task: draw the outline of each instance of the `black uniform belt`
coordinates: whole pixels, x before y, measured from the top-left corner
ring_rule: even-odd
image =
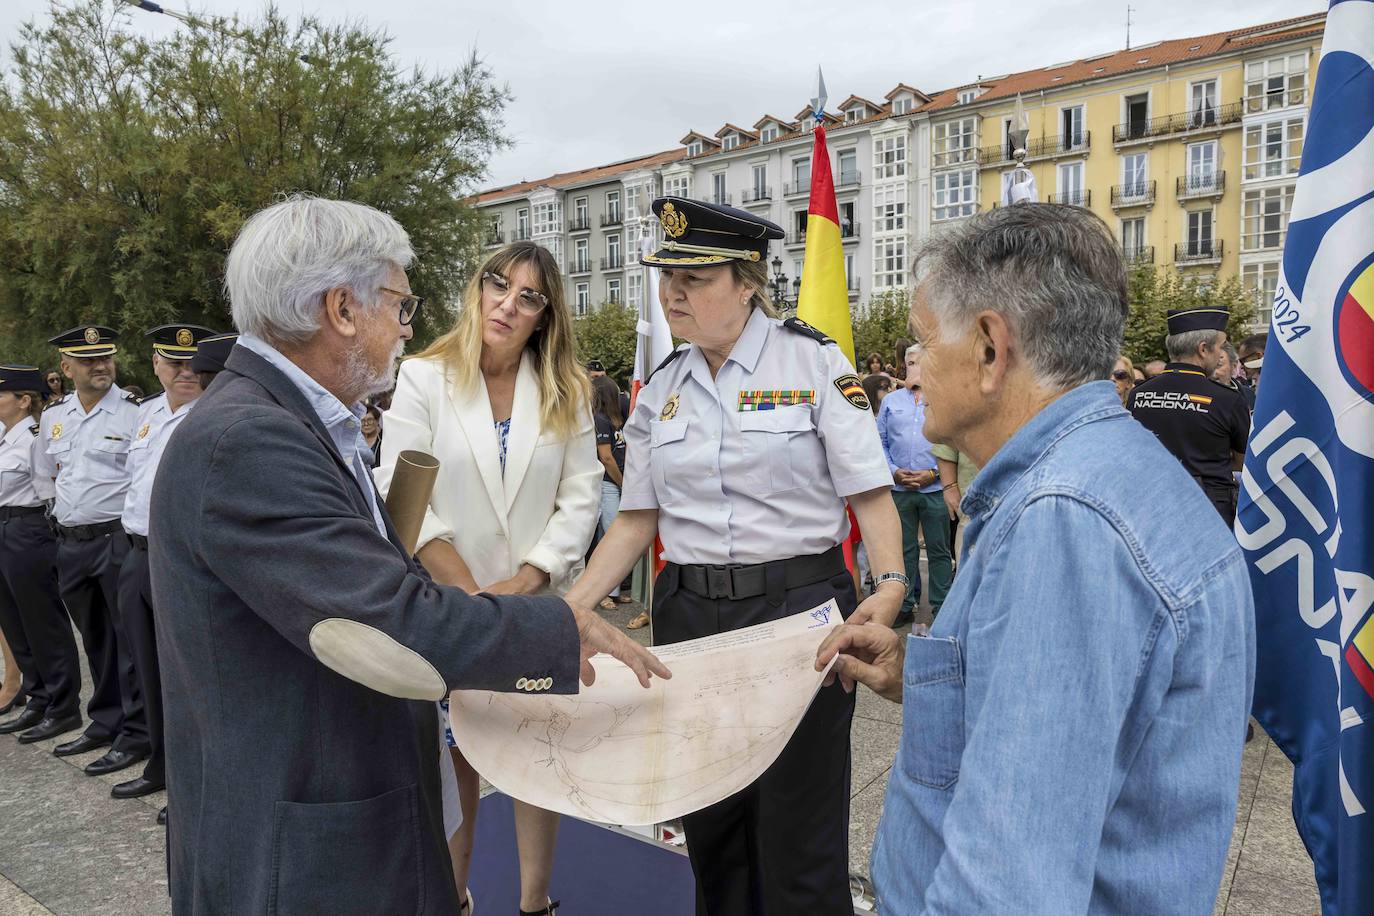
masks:
[[[680,586],[711,600],[748,598],[766,594],[769,569],[782,567],[786,589],[796,588],[820,582],[846,571],[842,547],[838,545],[820,555],[797,557],[751,565],[678,565]]]
[[[130,532],[127,536],[134,547],[148,551],[148,537]]]
[[[34,514],[42,514],[45,510],[43,506],[6,506],[0,507],[0,520],[6,521],[12,518]]]
[[[119,519],[107,522],[88,525],[68,526],[58,525],[59,534],[64,537],[79,540],[91,540],[105,535],[123,531],[122,525]]]

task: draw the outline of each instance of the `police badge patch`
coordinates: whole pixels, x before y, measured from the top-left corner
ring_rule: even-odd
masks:
[[[857,375],[850,373],[834,379],[833,383],[843,396],[855,407],[864,410],[871,410],[871,406]]]

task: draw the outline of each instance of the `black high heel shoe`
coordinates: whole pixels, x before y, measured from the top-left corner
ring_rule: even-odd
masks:
[[[26,705],[26,700],[22,693],[12,698],[7,704],[0,708],[0,715],[5,715],[13,710]]]
[[[545,898],[549,900],[546,906],[536,911],[528,911],[521,909],[519,912],[521,916],[555,916],[555,910],[560,906],[560,901],[555,901],[550,898]]]

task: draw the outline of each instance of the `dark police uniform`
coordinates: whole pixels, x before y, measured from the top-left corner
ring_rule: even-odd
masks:
[[[713,377],[699,348],[683,345],[650,377],[624,429],[627,451],[621,509],[656,509],[666,567],[657,579],[652,610],[655,644],[666,644],[732,630],[802,612],[833,598],[847,617],[856,607],[855,593],[840,547],[848,531],[844,497],[890,486],[891,480],[873,416],[852,367],[831,340],[800,322],[774,320],[755,308],[726,360]],[[837,685],[821,689],[788,745],[764,775],[737,795],[683,818],[698,889],[698,912],[721,916],[785,913],[836,914],[853,912],[848,887],[849,735],[854,699]],[[742,211],[673,197],[653,202],[667,237],[662,249],[643,260],[665,269],[729,264],[733,258],[763,259],[770,239],[782,238],[780,227]]]
[[[165,788],[165,759],[162,692],[148,556],[149,539],[155,536],[149,512],[153,484],[165,443],[196,402],[183,403],[174,413],[164,393],[143,400],[139,406],[134,437],[128,449],[127,469],[131,477],[120,519],[130,542],[130,550],[119,570],[119,613],[138,676],[148,734],[149,756],[141,776],[114,786],[111,795],[117,798],[136,798]],[[190,324],[169,324],[148,331],[145,336],[152,340],[154,353],[166,360],[186,361],[194,358],[200,340],[217,334],[213,330]]]
[[[80,679],[79,662],[68,616],[60,600],[56,575],[56,539],[46,514],[45,502],[53,498],[53,480],[34,466],[43,447],[39,423],[23,420],[0,432],[0,625],[21,673],[28,704],[21,714],[0,726],[0,733],[19,732],[18,741],[28,743],[51,738],[80,726],[79,701]],[[29,392],[41,399],[47,390],[42,373],[35,367],[0,365],[0,391]]]
[[[74,391],[42,414],[40,437],[45,445],[39,457],[43,472],[55,480],[54,517],[58,526],[58,576],[62,598],[80,633],[91,671],[92,693],[86,709],[91,721],[82,737],[54,749],[59,756],[74,754],[112,743],[111,751],[85,768],[92,775],[124,768],[147,755],[148,740],[137,676],[127,640],[122,640],[117,598],[118,573],[129,546],[119,519],[128,485],[127,452],[136,432],[137,400],[113,383],[102,399],[86,411]],[[102,326],[74,328],[49,340],[64,356],[74,359],[114,356],[117,332]]]
[[[1136,419],[1157,435],[1163,445],[1177,458],[1200,485],[1229,526],[1234,524],[1238,492],[1232,470],[1232,452],[1244,453],[1250,426],[1250,411],[1243,393],[1214,381],[1199,367],[1185,363],[1170,363],[1160,375],[1137,386],[1130,394],[1128,408]],[[1170,335],[1196,330],[1224,330],[1229,314],[1221,308],[1170,310],[1168,317]]]

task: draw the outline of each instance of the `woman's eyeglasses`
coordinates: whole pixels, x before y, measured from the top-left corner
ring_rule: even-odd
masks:
[[[1129,373],[1123,370],[1114,370],[1111,374],[1112,378],[1118,381],[1128,380],[1131,377]]]
[[[409,325],[424,302],[424,298],[405,293],[385,287],[380,287],[381,291],[393,294],[399,297],[399,323],[403,326]]]
[[[532,316],[540,314],[549,304],[548,298],[540,292],[528,288],[520,290],[516,298],[516,305],[518,310],[525,315]],[[505,299],[509,294],[511,288],[507,279],[492,271],[487,271],[482,274],[482,288],[485,294],[497,299]]]

